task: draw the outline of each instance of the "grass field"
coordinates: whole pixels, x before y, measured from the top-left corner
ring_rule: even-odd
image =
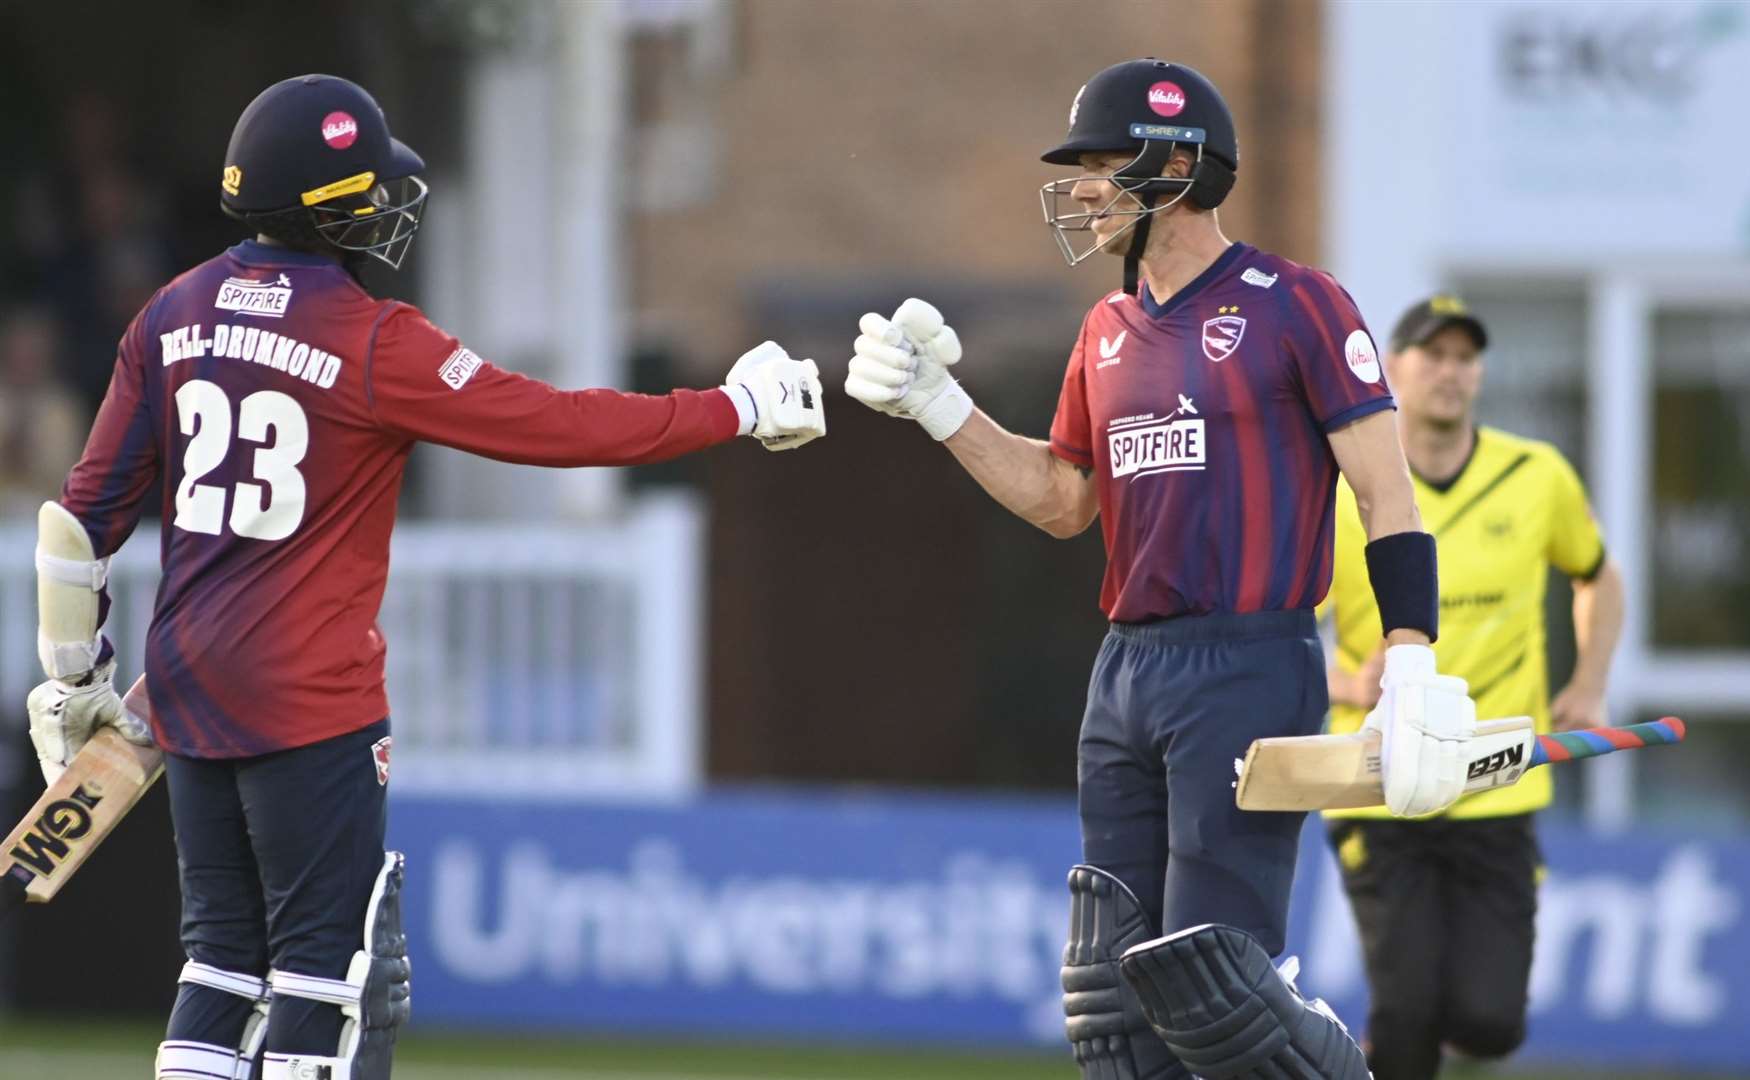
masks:
[[[480,1035],[412,1030],[401,1042],[395,1070],[396,1080],[999,1080],[1076,1080],[1067,1055],[993,1056],[844,1049],[677,1043],[660,1044]],[[16,1018],[0,1025],[0,1080],[147,1080],[160,1028],[111,1023],[78,1024],[62,1019],[39,1023]],[[1519,1068],[1511,1070],[1460,1069],[1443,1071],[1442,1080],[1480,1080],[1494,1075],[1555,1080],[1704,1080],[1692,1075]]]

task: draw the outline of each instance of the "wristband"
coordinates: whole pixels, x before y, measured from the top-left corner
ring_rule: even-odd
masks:
[[[1365,555],[1370,580],[1380,614],[1383,632],[1388,635],[1395,629],[1410,629],[1425,632],[1431,642],[1437,639],[1439,606],[1436,545],[1433,537],[1425,532],[1404,532],[1383,537],[1366,544]]]

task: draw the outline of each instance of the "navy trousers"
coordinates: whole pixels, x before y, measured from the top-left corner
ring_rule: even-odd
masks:
[[[388,718],[369,727],[307,746],[246,759],[205,760],[166,755],[166,772],[179,864],[182,904],[181,937],[188,958],[228,971],[265,978],[269,968],[327,978],[342,978],[354,953],[361,948],[366,907],[384,858],[386,770],[380,772],[373,746],[389,734]],[[236,1047],[251,1009],[246,1000],[217,990],[184,984],[170,1019],[167,1038]],[[295,998],[275,998],[270,1010],[265,1051],[329,1055],[335,1052],[342,1018],[338,1007]]]
[[[1284,949],[1288,903],[1304,814],[1241,812],[1235,805],[1236,768],[1253,739],[1318,733],[1328,706],[1323,655],[1310,610],[1184,617],[1147,624],[1113,624],[1095,662],[1079,744],[1078,792],[1085,861],[1125,881],[1164,934],[1209,922],[1236,927],[1254,934],[1273,956]]]

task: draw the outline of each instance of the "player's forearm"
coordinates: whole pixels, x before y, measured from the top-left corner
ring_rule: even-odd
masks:
[[[1359,488],[1355,489],[1359,514],[1370,541],[1399,533],[1422,531],[1422,525],[1407,467],[1401,476],[1392,471],[1381,470],[1365,496]]]
[[[1602,693],[1606,685],[1613,653],[1621,634],[1625,611],[1625,586],[1619,567],[1608,558],[1591,582],[1575,582],[1573,607],[1577,656],[1572,683]]]
[[[1000,504],[1019,517],[1060,539],[1084,532],[1098,511],[1091,476],[1053,454],[1045,443],[1006,431],[980,410],[974,409],[964,425],[944,443],[969,474]]]
[[[1390,545],[1399,557],[1388,561],[1400,571],[1389,575],[1395,595],[1416,601],[1412,614],[1419,622],[1389,627],[1385,636],[1388,645],[1425,645],[1431,642],[1431,633],[1412,626],[1425,624],[1432,631],[1437,614],[1431,539],[1421,537],[1427,552],[1419,552],[1394,539],[1381,546],[1380,541],[1423,531],[1406,459],[1398,441],[1392,412],[1376,412],[1329,434],[1328,439],[1340,469],[1355,494],[1358,511],[1369,542],[1369,571],[1383,613],[1388,610],[1387,597],[1380,595],[1381,580],[1374,566],[1373,550]]]
[[[677,390],[665,395],[634,394],[605,389],[563,391],[514,376],[473,399],[466,415],[428,414],[408,424],[420,438],[506,462],[555,467],[618,466],[666,461],[734,438],[741,426],[737,409],[722,391]]]

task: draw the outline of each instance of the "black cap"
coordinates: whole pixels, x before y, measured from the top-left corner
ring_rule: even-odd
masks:
[[[323,194],[323,190],[348,180],[364,184],[363,174],[372,174],[370,184],[417,175],[425,169],[419,154],[391,136],[382,109],[361,86],[336,76],[313,74],[282,80],[263,91],[242,112],[230,138],[221,185],[223,207],[234,213],[270,211],[305,205],[361,190],[357,185]]]
[[[1488,337],[1483,324],[1472,314],[1463,300],[1450,294],[1438,294],[1413,305],[1400,317],[1391,335],[1390,344],[1392,352],[1400,352],[1408,347],[1423,345],[1434,336],[1447,328],[1456,327],[1463,329],[1472,339],[1479,352],[1487,349]]]
[[[1042,155],[1042,160],[1051,164],[1076,166],[1082,153],[1141,149],[1147,140],[1200,144],[1205,154],[1215,157],[1231,170],[1237,170],[1239,156],[1235,124],[1230,110],[1212,83],[1200,73],[1184,65],[1146,57],[1113,65],[1094,75],[1077,94],[1070,111],[1070,128],[1064,142]]]

